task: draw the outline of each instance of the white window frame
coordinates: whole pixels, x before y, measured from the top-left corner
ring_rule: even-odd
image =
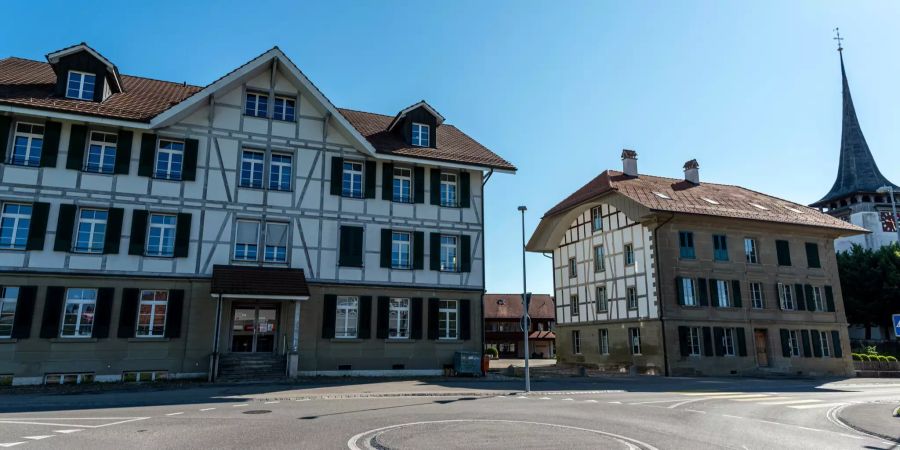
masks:
[[[826,303],[823,295],[822,288],[818,286],[812,286],[812,291],[814,303],[815,311],[820,312],[827,311]]]
[[[723,331],[722,343],[723,349],[723,355],[727,357],[731,357],[736,356],[735,339],[735,328],[724,328]]]
[[[715,299],[718,307],[724,308],[728,308],[733,306],[731,301],[730,288],[729,284],[727,280],[715,280],[716,286],[717,299]]]
[[[821,354],[823,358],[827,358],[831,357],[831,349],[829,339],[829,333],[820,331],[818,334],[820,341],[821,350]]]
[[[359,298],[355,296],[339,296],[336,303],[335,326],[335,339],[354,339],[358,337],[359,323]],[[341,313],[343,310],[343,316]]]
[[[108,174],[113,174],[115,171],[115,163],[118,140],[118,134],[100,131],[91,131],[87,151],[85,152],[84,171],[93,173]],[[92,148],[96,146],[99,147],[99,166],[93,167],[90,163]],[[108,156],[112,156],[112,164],[108,167],[105,166],[104,161]]]
[[[794,292],[791,284],[778,283],[779,299],[780,305],[782,310],[786,310],[791,311],[796,309],[796,303],[794,297]]]
[[[629,328],[628,332],[629,336],[629,341],[632,355],[642,355],[641,350],[642,345],[641,341],[640,328]]]
[[[391,187],[392,191],[392,201],[400,203],[412,203],[412,169],[407,167],[394,167],[392,176],[393,184]]]
[[[581,341],[580,330],[572,330],[572,332],[573,354],[577,355],[581,355]]]
[[[634,265],[635,263],[634,247],[632,243],[626,243],[623,248],[624,254],[624,264],[627,266]]]
[[[97,74],[73,70],[69,70],[67,75],[66,86],[66,92],[65,97],[71,99],[92,101],[97,87]],[[69,92],[71,88],[70,86],[73,80],[72,75],[76,74],[80,76],[78,83],[77,94],[73,97]],[[87,77],[93,77],[92,88],[91,88],[89,97],[85,97],[86,92],[85,85],[85,81]]]
[[[80,339],[92,337],[92,333],[96,315],[98,290],[89,288],[67,288],[65,292],[65,298],[59,332],[59,337]],[[66,329],[69,325],[66,324],[66,316],[74,316],[75,322],[71,325],[74,329],[67,333]],[[76,306],[74,313],[69,313],[69,305],[71,304]],[[92,293],[92,298],[84,298],[85,293]],[[90,317],[89,323],[85,325],[82,321]],[[81,293],[81,298],[72,298],[77,293]],[[83,332],[83,327],[87,327],[87,333]],[[89,312],[86,311],[91,307]]]
[[[141,290],[140,294],[136,321],[135,336],[139,338],[157,338],[165,336],[166,322],[168,310],[168,302],[170,295],[170,291],[166,290]],[[154,326],[155,319],[160,314],[157,310],[157,306],[162,306],[163,323],[161,328]],[[142,330],[142,317],[147,317],[147,330]],[[142,314],[142,308],[147,305],[150,309],[148,314]],[[164,294],[165,299],[158,299],[157,294]],[[151,294],[151,299],[145,299],[145,294]]]
[[[241,159],[239,173],[239,186],[244,188],[261,189],[264,187],[265,169],[265,151],[247,148],[241,149]],[[248,174],[245,174],[244,164],[249,164],[249,169]]]
[[[19,292],[20,288],[17,286],[3,286],[0,290],[0,339],[6,339],[11,338],[14,330],[15,323],[15,317]],[[8,322],[8,329],[4,322],[4,321]]]
[[[102,253],[104,250],[109,214],[108,210],[93,208],[79,208],[77,212],[77,225],[75,230],[74,245],[72,251],[80,253]],[[87,233],[89,238],[85,246],[80,245],[80,237],[84,226],[88,227]],[[98,219],[95,213],[104,213],[105,219]],[[82,216],[86,213],[93,213],[95,216],[87,218]],[[97,228],[102,226],[102,231],[98,232]],[[100,241],[95,243],[95,238]],[[95,236],[99,233],[99,237]]]
[[[569,304],[570,308],[570,317],[578,317],[580,314],[580,300],[578,294],[570,294]]]
[[[8,220],[12,221],[12,225],[11,242],[0,245],[0,248],[12,250],[26,250],[30,227],[30,223],[33,213],[33,204],[20,203],[14,202],[4,202],[0,204],[0,227],[4,222]],[[20,209],[15,213],[7,212],[7,206],[16,206]],[[20,233],[24,233],[24,239],[21,245],[16,244]],[[22,207],[30,208],[27,214],[21,212]]]
[[[751,264],[759,264],[758,245],[756,238],[745,237],[744,239],[745,259],[746,263]]]
[[[696,284],[694,278],[683,277],[681,280],[682,283],[683,299],[684,306],[699,306],[699,303],[696,291]]]
[[[639,308],[639,304],[637,290],[637,286],[626,286],[626,308],[632,310],[636,310]]]
[[[274,152],[270,155],[269,162],[269,177],[268,189],[277,191],[288,192],[292,190],[292,178],[294,173],[293,168],[293,155],[281,152]]]
[[[440,235],[440,271],[445,272],[457,272],[459,269],[459,240],[457,236],[451,235]]]
[[[388,339],[410,339],[411,325],[410,327],[411,307],[411,302],[410,298],[389,298],[389,319],[388,328],[389,330]]]
[[[411,129],[411,141],[412,145],[420,147],[430,147],[430,125],[414,122],[413,121]]]
[[[458,207],[458,175],[455,173],[441,171],[440,176],[440,206],[445,207]]]
[[[16,122],[11,151],[8,162],[13,165],[36,167],[40,166],[40,160],[43,153],[43,144],[46,125],[28,122]],[[16,159],[16,143],[19,138],[25,138],[25,153],[22,160]],[[37,126],[40,130],[40,132],[35,131]],[[20,126],[24,128],[20,132]],[[7,143],[0,143],[1,146]],[[23,130],[27,126],[27,131]]]
[[[595,286],[596,306],[596,312],[600,313],[604,313],[608,312],[609,306],[608,294],[607,291],[606,286]]]
[[[801,357],[801,345],[800,330],[789,330],[789,341],[790,357]]]
[[[441,299],[439,305],[439,340],[454,340],[459,339],[459,302],[456,300],[445,300]]]
[[[609,355],[609,338],[608,329],[604,328],[600,328],[602,329],[598,329],[599,349],[599,353],[602,355]]]
[[[270,221],[266,221],[264,225],[265,235],[265,239],[263,243],[263,261],[267,263],[284,264],[288,263],[288,251],[290,240],[290,226],[288,222]],[[269,237],[273,234],[269,229],[274,226],[279,226],[284,227],[284,245],[269,244]],[[281,253],[277,250],[282,248],[284,249],[284,256],[283,260],[277,257]],[[273,247],[275,258],[270,258],[268,250]]]
[[[260,257],[259,247],[260,237],[263,225],[262,221],[250,219],[237,219],[235,222],[235,228],[234,241],[232,253],[232,261],[251,262],[258,261]],[[245,241],[241,241],[239,236],[241,229],[241,224],[255,225],[256,229],[255,238],[253,242]],[[243,250],[243,256],[240,256],[238,250]]]
[[[281,121],[292,122],[296,121],[296,100],[297,99],[283,96],[276,96],[273,105],[273,119]],[[279,102],[281,103],[281,113],[278,112]],[[288,106],[290,106],[291,111],[288,115]]]
[[[395,231],[391,230],[391,269],[408,269],[412,268],[411,254],[412,246],[412,233],[404,231]]]
[[[251,117],[266,118],[268,115],[268,95],[260,92],[248,91],[246,92],[245,101],[244,114]],[[254,96],[254,106],[252,112],[250,108],[250,97]],[[260,107],[260,99],[264,99],[265,103],[261,111]]]
[[[342,164],[342,185],[341,196],[349,198],[364,198],[364,188],[363,181],[364,173],[363,162],[344,160]],[[347,178],[349,175],[349,181]]]
[[[596,245],[593,252],[594,256],[594,273],[600,273],[606,271],[605,264],[605,254],[604,247],[601,243],[601,245]]]
[[[147,237],[145,245],[145,256],[158,257],[173,257],[174,253],[175,241],[177,237],[177,215],[164,213],[150,213],[148,216],[148,226]],[[159,245],[155,248],[151,248],[151,236],[154,228],[158,228],[160,231]],[[166,217],[174,219],[173,223],[161,223],[153,224],[153,217]],[[165,245],[166,239],[166,234],[171,231],[171,249]]]
[[[689,356],[694,357],[698,357],[702,356],[702,327],[689,327],[688,340]]]
[[[602,210],[600,206],[595,207],[591,208],[590,212],[591,214],[591,228],[592,232],[603,231],[603,223]]]
[[[568,260],[568,275],[570,279],[578,277],[577,276],[577,271],[576,258],[571,256]]]
[[[182,180],[183,172],[185,141],[169,139],[159,139],[157,145],[157,154],[154,162],[153,173],[155,178],[160,179],[177,181]],[[164,154],[167,158],[164,170],[160,171],[159,165]],[[175,157],[179,157],[179,162],[175,162]]]
[[[751,303],[751,308],[756,309],[765,309],[765,299],[763,291],[763,284],[759,282],[750,282],[749,287]]]

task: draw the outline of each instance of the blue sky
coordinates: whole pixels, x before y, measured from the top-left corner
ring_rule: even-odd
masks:
[[[92,2],[91,8],[73,8],[70,2],[10,2],[4,6],[8,19],[0,30],[0,55],[39,59],[53,50],[84,40],[115,62],[123,73],[204,85],[277,44],[337,106],[389,114],[424,98],[451,122],[519,167],[518,175],[495,175],[486,187],[487,287],[490,292],[515,292],[521,290],[519,204],[527,204],[526,229],[529,234],[545,211],[606,168],[619,168],[621,148],[637,149],[641,173],[679,177],[685,160],[698,158],[703,180],[740,185],[802,203],[814,202],[829,190],[836,174],[840,132],[840,75],[832,28],[841,27],[850,84],[863,130],[883,174],[900,184],[900,76],[900,26],[900,2],[776,1],[730,2],[706,1],[579,2],[485,1],[422,2],[418,1],[220,2]],[[550,260],[540,255],[528,255],[529,291],[552,292]]]

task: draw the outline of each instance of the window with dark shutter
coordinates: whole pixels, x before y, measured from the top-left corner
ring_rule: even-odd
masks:
[[[44,124],[45,128],[44,139],[42,147],[40,162],[40,167],[55,167],[57,163],[62,123],[57,122],[48,121]],[[5,144],[5,140],[0,139],[0,145]]]
[[[113,174],[128,174],[130,166],[133,136],[133,131],[119,130],[117,139],[114,168]]]
[[[50,205],[49,203],[41,202],[36,202],[32,204],[32,211],[26,243],[26,250],[43,250],[45,242]]]
[[[820,333],[816,330],[809,330],[810,336],[812,342],[813,352],[813,356],[818,357],[822,357],[822,343]]]
[[[470,300],[465,299],[459,301],[459,305],[460,311],[459,320],[460,340],[471,340],[471,311]]]
[[[796,310],[806,310],[806,304],[803,285],[801,284],[795,284],[794,287],[795,298],[794,300]]]
[[[192,215],[189,213],[179,213],[177,216],[174,249],[173,257],[188,257],[189,249],[190,240]]]
[[[392,268],[392,229],[382,228],[380,236],[380,267],[385,268]]]
[[[816,311],[815,294],[812,285],[806,284],[804,286],[806,309],[809,311]]]
[[[420,167],[415,167],[413,170],[413,202],[419,204],[424,203],[424,193],[425,181],[424,168]]]
[[[117,337],[125,339],[135,337],[136,331],[135,327],[140,296],[140,289],[136,288],[123,288],[121,305],[119,313],[119,320],[118,324]]]
[[[782,352],[782,356],[786,358],[791,358],[791,350],[789,330],[785,329],[780,329],[780,337]]]
[[[428,339],[433,340],[437,340],[439,337],[439,312],[440,300],[437,298],[429,298],[428,301],[427,321],[428,333]]]
[[[816,243],[805,243],[805,247],[807,259],[807,263],[809,268],[821,268],[821,265],[819,257],[818,247]]]
[[[811,357],[812,353],[809,330],[801,330],[802,351],[803,357]]]
[[[721,327],[713,327],[713,331],[715,356],[724,356],[725,352],[724,339],[724,329]]]
[[[108,213],[107,224],[104,239],[104,245],[103,254],[118,254],[120,249],[120,243],[122,235],[122,225],[124,213],[124,209],[120,208],[109,208]]]
[[[471,236],[467,235],[460,235],[460,272],[471,272],[472,259]]]
[[[435,205],[441,205],[440,190],[440,177],[441,173],[440,169],[432,168],[430,171],[430,204]]]
[[[739,280],[732,280],[732,306],[736,308],[742,308],[741,288],[741,284]]]
[[[684,296],[684,288],[682,280],[682,277],[675,277],[676,290],[677,296],[677,305],[685,305]]]
[[[339,265],[346,267],[363,267],[363,240],[364,228],[356,226],[341,226],[339,240]]]
[[[64,204],[60,204],[54,245],[54,251],[61,252],[68,252],[72,250],[72,241],[74,230],[77,207],[74,205]]]
[[[463,208],[467,208],[471,206],[470,174],[468,171],[464,171],[459,174],[459,206]]]
[[[7,150],[9,146],[9,137],[11,129],[12,123],[11,117],[7,116],[0,116],[0,163],[7,163]]]
[[[359,313],[358,320],[357,339],[369,339],[371,336],[371,326],[372,304],[372,296],[359,296]]]
[[[744,328],[735,328],[736,337],[737,339],[738,355],[743,357],[748,355],[747,354],[746,337]]]
[[[380,296],[377,298],[376,321],[376,339],[387,339],[389,336],[389,326],[390,304],[390,298],[385,296]]]
[[[424,232],[413,232],[413,270],[424,270]]]
[[[199,142],[195,139],[186,139],[185,142],[182,170],[182,181],[195,181],[196,177],[198,156],[198,151]]]
[[[36,296],[37,286],[20,286],[18,293],[12,331],[10,337],[14,339],[26,339],[30,337],[33,319]],[[0,287],[1,292],[3,287]]]
[[[166,313],[165,337],[170,338],[179,338],[181,330],[184,304],[184,290],[179,289],[169,290],[169,295]]]
[[[715,279],[708,279],[709,284],[710,304],[714,307],[720,307],[718,289],[718,285]]]
[[[440,256],[440,233],[430,233],[430,270],[437,271],[441,271]]]
[[[74,170],[82,170],[84,166],[84,154],[86,146],[87,132],[87,127],[83,125],[76,125],[72,124],[70,133],[66,168]]]
[[[331,162],[330,194],[338,196],[342,195],[343,177],[343,158],[339,157],[332,157]]]
[[[336,314],[337,296],[332,294],[326,294],[324,297],[322,330],[322,339],[333,339],[335,336]]]
[[[46,293],[44,307],[42,315],[42,322],[40,332],[40,337],[46,339],[56,338],[59,334],[59,328],[65,293],[65,287],[59,286],[48,286]]]
[[[842,349],[841,344],[840,335],[839,331],[831,331],[832,343],[832,356],[836,358],[842,358]]]
[[[144,254],[149,212],[145,210],[134,210],[132,214],[132,219],[128,255],[142,255]]]
[[[141,145],[139,159],[138,174],[139,176],[152,177],[154,169],[156,156],[157,135],[150,133],[143,133],[141,137]]]
[[[394,165],[390,163],[382,163],[382,200],[393,201],[393,185]]]
[[[785,240],[776,240],[777,261],[779,266],[791,266],[791,260],[790,253],[789,242]]]
[[[824,288],[826,303],[827,312],[835,312],[835,303],[833,290],[832,286],[824,286]]]
[[[365,170],[363,175],[364,189],[364,194],[365,198],[372,199],[376,198],[376,183],[377,163],[374,161],[366,161],[364,166]]]
[[[411,339],[416,340],[422,339],[423,333],[423,298],[412,298],[410,308],[410,335]]]
[[[703,327],[703,348],[705,356],[714,356],[714,351],[712,335],[712,331],[710,327]]]
[[[97,295],[93,326],[91,330],[91,337],[100,339],[109,337],[109,332],[112,308],[115,288],[99,288]]]
[[[700,306],[709,306],[709,300],[707,280],[703,278],[697,278],[697,286],[699,290],[699,302]]]
[[[679,344],[681,357],[685,357],[690,356],[689,335],[689,328],[686,326],[679,326],[678,329]]]

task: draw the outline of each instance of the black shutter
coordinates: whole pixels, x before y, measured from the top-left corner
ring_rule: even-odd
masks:
[[[359,307],[358,324],[357,337],[360,339],[369,339],[371,336],[372,296],[359,296]]]
[[[118,338],[130,338],[135,337],[136,331],[136,322],[140,293],[140,289],[134,288],[123,288],[122,298],[119,316],[119,321],[117,334]]]
[[[748,355],[747,354],[746,341],[745,332],[744,328],[735,328],[734,331],[736,334],[737,339],[738,355],[743,357]]]
[[[32,205],[32,212],[26,244],[26,250],[43,250],[45,242],[45,238],[50,207],[50,203],[40,202],[34,202]]]
[[[676,290],[677,296],[677,305],[685,305],[684,292],[683,286],[682,277],[675,277]]]
[[[812,355],[811,344],[810,339],[810,335],[808,330],[801,330],[802,351],[803,357],[811,357]]]
[[[806,310],[806,302],[804,296],[804,290],[802,284],[794,284],[795,298],[795,308],[798,310]]]
[[[420,232],[416,231],[418,232],[413,232],[413,270],[424,270],[424,232]]]
[[[422,315],[423,311],[423,298],[411,298],[410,317],[411,339],[415,340],[422,339],[423,323],[423,319]]]
[[[470,180],[470,173],[466,171],[460,173],[460,177],[459,179],[460,183],[459,188],[459,206],[465,208],[471,207]]]
[[[703,327],[703,348],[705,356],[714,356],[714,350],[713,345],[711,327]]]
[[[84,166],[84,153],[86,145],[87,133],[87,127],[83,125],[78,125],[72,124],[71,128],[69,140],[66,168],[76,170],[82,170]]]
[[[831,331],[832,345],[833,350],[831,355],[836,358],[842,358],[842,350],[839,331],[835,331]]]
[[[785,240],[776,240],[776,246],[778,265],[783,266],[790,266],[791,264],[789,242]]]
[[[336,307],[336,295],[327,294],[324,295],[323,310],[322,337],[324,339],[331,339],[335,337]]]
[[[709,279],[709,284],[710,302],[711,306],[715,307],[719,307],[718,290],[717,283],[715,279]]]
[[[699,302],[700,306],[708,306],[709,304],[707,285],[707,280],[703,278],[698,278],[696,284],[699,289]]]
[[[786,358],[791,357],[790,336],[788,330],[784,329],[780,329],[780,336],[782,351],[782,356]]]
[[[188,257],[190,240],[191,224],[192,217],[190,213],[179,213],[177,216],[175,240],[174,245],[174,257]]]
[[[813,287],[809,284],[804,285],[805,293],[806,305],[808,311],[817,311],[815,301],[813,297]]]
[[[145,210],[134,210],[132,216],[128,255],[143,255],[145,250],[145,245],[149,212]]]
[[[431,168],[430,171],[430,203],[433,205],[440,205],[440,169]]]
[[[120,208],[110,208],[108,211],[107,225],[105,234],[103,254],[115,254],[119,253],[122,234],[122,225],[124,213],[124,209]]]
[[[330,194],[340,196],[342,193],[343,167],[343,158],[339,157],[332,157],[331,162]],[[333,331],[332,336],[333,338]]]
[[[689,328],[685,326],[678,326],[678,332],[680,351],[682,357],[690,356],[689,339]]]
[[[427,321],[428,333],[428,338],[432,340],[437,340],[439,335],[439,306],[440,302],[438,298],[429,298],[428,301]]]
[[[383,228],[381,231],[380,246],[380,267],[385,268],[390,268],[392,264],[391,263],[392,229]]]
[[[824,286],[826,302],[827,312],[835,312],[835,308],[834,295],[832,286]]]
[[[819,332],[816,330],[809,330],[812,342],[813,352],[814,357],[821,357],[822,353],[821,338]]]
[[[364,230],[362,227],[350,226],[341,226],[339,240],[339,259],[338,263],[340,266],[353,267],[363,267],[363,234]]]
[[[115,291],[114,288],[99,288],[96,302],[96,306],[91,337],[100,339],[109,337],[109,332],[113,300]]]
[[[389,336],[389,316],[390,312],[389,308],[390,304],[390,298],[385,296],[379,296],[377,300],[376,335],[376,339],[387,339]]]
[[[413,170],[413,202],[419,204],[424,203],[424,193],[425,181],[424,168],[420,167],[415,167]]]
[[[143,133],[141,139],[141,145],[139,159],[138,175],[141,176],[152,177],[154,171],[157,141],[157,137],[155,134],[147,133]]]
[[[472,251],[471,244],[471,236],[467,235],[460,235],[460,272],[471,272],[471,255]]]
[[[54,246],[54,251],[61,252],[68,252],[73,249],[72,242],[76,218],[77,209],[76,205],[60,204],[59,209]]]
[[[11,129],[12,123],[11,117],[7,116],[0,116],[0,163],[7,163],[7,149],[9,146],[9,137]]]
[[[36,297],[37,286],[21,286],[18,293],[11,337],[15,339],[26,339],[30,337]]]
[[[775,301],[777,304],[778,309],[783,310],[784,310],[783,303],[781,300],[782,292],[781,286],[778,282],[774,284],[775,290]]]
[[[393,164],[389,163],[382,163],[382,200],[393,201]]]
[[[114,171],[115,174],[128,174],[130,166],[133,136],[133,131],[121,130],[118,133],[115,158]]]
[[[65,287],[59,286],[49,286],[47,289],[42,317],[42,321],[40,333],[40,337],[46,339],[57,338],[60,332],[59,328],[64,301],[65,291]]]
[[[741,284],[739,280],[732,280],[732,306],[738,308],[742,308],[741,288]]]
[[[184,290],[179,289],[169,290],[169,295],[166,316],[166,322],[164,335],[168,338],[179,338],[182,324],[184,297]]]
[[[714,327],[713,330],[715,356],[724,356],[724,344],[723,346],[724,331],[722,327]]]
[[[198,148],[199,142],[195,139],[186,139],[185,141],[184,156],[182,168],[182,180],[187,181],[195,181],[196,177],[198,156]]]
[[[816,243],[806,243],[805,246],[808,268],[819,268],[821,267],[818,250],[818,247]]]
[[[364,181],[364,197],[371,199],[376,197],[376,187],[377,167],[377,163],[374,161],[366,161],[363,175]]]
[[[466,299],[459,301],[460,308],[459,317],[459,321],[460,339],[465,340],[471,340],[471,301]]]
[[[45,130],[41,153],[40,162],[40,167],[55,167],[57,163],[62,123],[50,121],[45,122]],[[5,141],[2,137],[2,133],[0,133],[0,145],[5,145]]]
[[[440,233],[430,233],[430,269],[436,271],[440,270]]]

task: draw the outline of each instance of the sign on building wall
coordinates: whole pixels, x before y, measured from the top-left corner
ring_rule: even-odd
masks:
[[[896,232],[896,226],[897,220],[894,219],[891,212],[884,211],[880,213],[880,217],[882,225],[883,232]],[[898,213],[897,219],[900,219],[900,213]]]

